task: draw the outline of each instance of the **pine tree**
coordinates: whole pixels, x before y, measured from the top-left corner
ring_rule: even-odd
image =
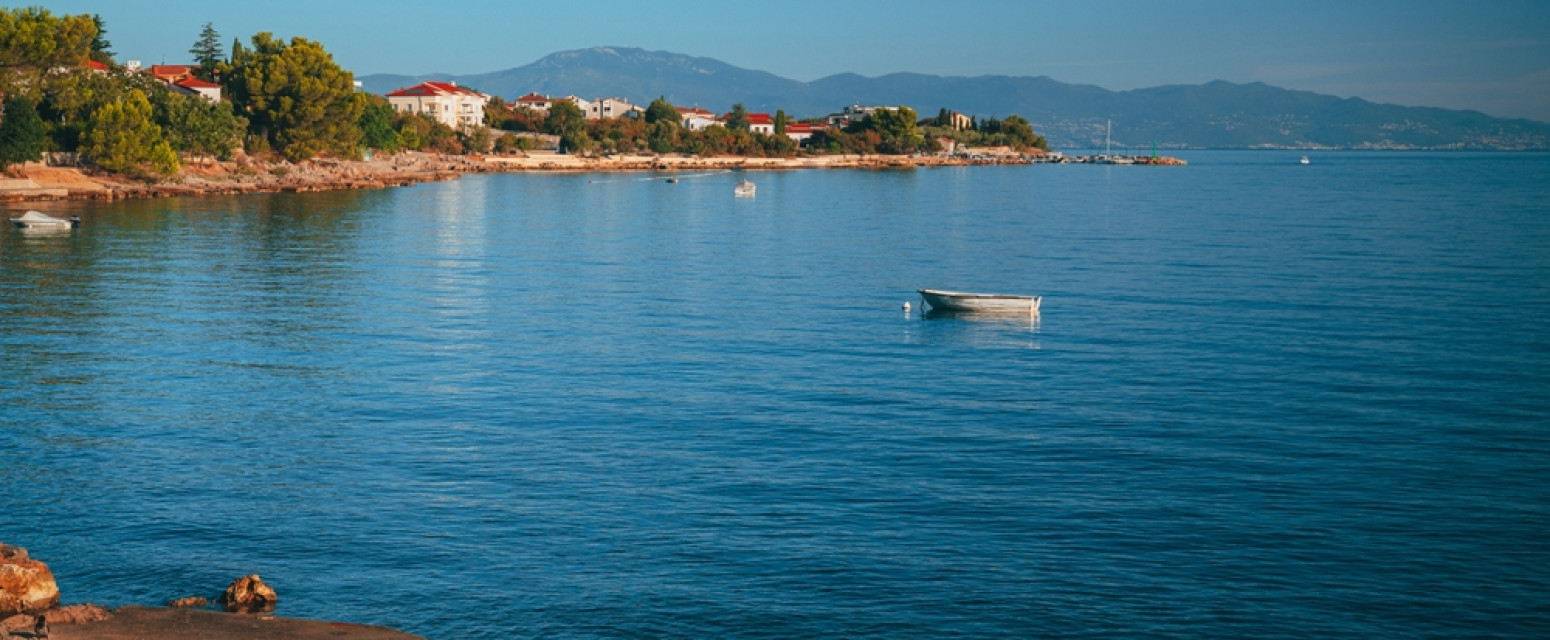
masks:
[[[99,14],[93,14],[91,18],[96,28],[96,33],[90,45],[90,59],[106,64],[110,63],[114,54],[110,49],[112,45],[105,37],[105,23]]]
[[[38,114],[32,101],[20,96],[11,96],[4,101],[4,119],[0,123],[0,168],[8,168],[13,165],[39,160],[45,147],[46,135],[43,121]]]
[[[197,76],[205,80],[210,81],[214,79],[218,64],[222,61],[223,53],[220,42],[220,35],[213,27],[213,23],[207,22],[202,29],[199,39],[189,51],[193,58],[198,64]]]
[[[90,122],[83,151],[94,164],[109,171],[138,176],[154,174],[171,175],[179,169],[177,155],[163,137],[161,128],[152,120],[152,108],[145,94],[135,89],[126,98],[105,104],[95,112]]]
[[[229,94],[236,111],[250,116],[254,133],[266,136],[274,149],[294,161],[310,158],[319,153],[327,152],[337,157],[353,158],[358,156],[361,131],[357,124],[366,106],[355,98],[353,75],[338,66],[320,44],[297,36],[287,43],[264,31],[251,37],[252,49],[234,50],[228,74],[222,81],[231,89]]]

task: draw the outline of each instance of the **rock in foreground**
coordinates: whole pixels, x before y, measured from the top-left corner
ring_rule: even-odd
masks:
[[[0,618],[27,612],[40,612],[56,605],[59,600],[59,590],[52,574],[45,563],[30,559],[25,549],[0,543]]]
[[[220,601],[221,605],[229,611],[243,611],[248,612],[272,610],[277,603],[277,594],[270,586],[262,582],[259,575],[254,574],[234,580],[221,596]]]

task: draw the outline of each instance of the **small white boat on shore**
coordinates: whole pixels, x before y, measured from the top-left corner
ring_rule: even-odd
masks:
[[[958,292],[927,289],[917,290],[926,303],[933,309],[969,312],[1007,312],[1038,313],[1041,301],[1041,296],[1031,296]]]
[[[18,228],[29,230],[47,231],[72,229],[78,227],[80,223],[80,217],[73,217],[66,219],[52,217],[37,211],[29,211],[17,218],[9,218],[10,222]]]
[[[745,178],[742,182],[735,187],[734,192],[735,197],[755,197],[756,185]]]

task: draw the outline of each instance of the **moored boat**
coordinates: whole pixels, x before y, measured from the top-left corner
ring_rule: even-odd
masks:
[[[73,217],[66,219],[52,217],[37,211],[28,211],[19,217],[8,219],[12,224],[21,229],[46,230],[65,230],[78,227],[80,223],[80,217]]]
[[[735,187],[734,194],[737,197],[751,197],[755,196],[756,188],[755,184],[746,179]]]
[[[997,294],[971,293],[925,289],[917,290],[926,303],[933,309],[973,312],[1012,312],[1037,313],[1041,302],[1041,296],[1032,296]]]

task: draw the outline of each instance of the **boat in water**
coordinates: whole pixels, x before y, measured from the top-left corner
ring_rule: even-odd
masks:
[[[26,230],[49,231],[56,231],[67,230],[79,227],[81,218],[75,216],[65,219],[49,216],[37,211],[28,211],[21,216],[9,219],[12,224],[19,228]]]
[[[1299,159],[1300,164],[1306,165],[1310,164],[1310,160],[1307,156],[1303,156]]]
[[[755,197],[756,188],[755,184],[745,178],[741,183],[736,186],[734,190],[734,195],[737,197]]]
[[[1040,305],[1041,296],[972,293],[927,289],[922,289],[917,291],[926,303],[934,310],[969,312],[1005,312],[1038,313]]]

